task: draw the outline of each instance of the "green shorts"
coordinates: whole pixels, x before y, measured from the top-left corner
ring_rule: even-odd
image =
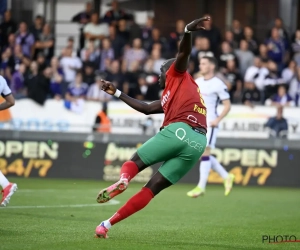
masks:
[[[203,134],[195,132],[190,126],[182,122],[178,122],[169,125],[163,129],[161,131],[138,148],[137,153],[143,162],[148,166],[152,165],[159,162],[164,162],[159,169],[160,173],[173,184],[180,180],[190,169],[192,169],[202,155],[205,149],[207,141],[206,136]]]

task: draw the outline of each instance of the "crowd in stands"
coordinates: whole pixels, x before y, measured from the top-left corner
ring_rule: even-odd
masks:
[[[47,98],[64,99],[70,108],[75,102],[78,107],[86,100],[106,102],[113,98],[100,90],[101,78],[113,82],[118,88],[132,97],[142,100],[158,100],[161,92],[157,83],[161,65],[164,60],[176,56],[178,45],[185,28],[185,21],[177,20],[175,30],[167,36],[162,36],[160,30],[154,26],[154,19],[150,16],[143,27],[136,24],[133,16],[118,8],[118,1],[113,1],[111,10],[102,17],[92,9],[92,5],[87,3],[84,11],[75,15],[71,21],[81,23],[79,48],[75,48],[73,36],[67,39],[65,48],[61,52],[59,56],[54,56],[55,46],[55,37],[50,26],[41,15],[36,17],[32,25],[22,22],[17,24],[12,16],[10,10],[6,11],[0,26],[0,35],[1,57],[0,74],[4,76],[9,84],[16,99],[30,98],[42,105]],[[219,62],[218,75],[228,86],[232,102],[252,106],[259,104],[282,106],[287,106],[299,105],[300,85],[300,30],[296,31],[294,35],[289,36],[285,29],[281,19],[277,18],[273,27],[263,40],[257,40],[252,27],[242,25],[238,20],[234,20],[231,29],[226,31],[224,35],[213,25],[213,16],[211,21],[204,23],[205,29],[194,33],[193,40],[193,47],[188,70],[190,74],[196,77],[200,76],[198,67],[200,58],[204,56],[215,56]]]

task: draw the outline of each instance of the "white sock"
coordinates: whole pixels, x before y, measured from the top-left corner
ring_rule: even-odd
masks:
[[[211,169],[211,164],[212,166],[209,156],[203,156],[201,160],[199,171],[200,171],[200,179],[198,185],[202,190],[205,190],[209,174]]]
[[[101,221],[100,226],[103,222],[104,227],[108,229],[112,228],[111,227],[111,224],[109,220],[106,220],[102,222]]]
[[[7,178],[3,175],[1,171],[0,172],[0,185],[2,188],[2,189],[6,188],[9,184],[9,182]]]
[[[218,173],[223,179],[226,179],[228,177],[228,173],[225,169],[217,160],[214,156],[210,156],[210,160],[212,165],[212,169]]]

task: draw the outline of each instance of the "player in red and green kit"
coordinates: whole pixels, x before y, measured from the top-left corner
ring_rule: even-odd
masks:
[[[97,199],[97,203],[103,203],[108,201],[126,190],[130,181],[140,172],[149,166],[159,162],[164,162],[156,173],[152,177],[147,184],[110,218],[100,223],[96,229],[95,236],[101,238],[108,238],[107,233],[111,226],[130,216],[143,208],[161,191],[179,181],[196,163],[200,158],[206,147],[206,108],[200,93],[198,86],[194,81],[191,75],[187,73],[188,62],[192,46],[192,38],[191,31],[195,31],[202,28],[200,22],[209,20],[209,16],[195,20],[186,26],[184,35],[180,43],[179,51],[176,59],[169,59],[161,66],[160,85],[164,91],[161,99],[148,104],[129,97],[116,88],[109,82],[103,80],[102,90],[117,97],[133,108],[147,115],[149,114],[164,113],[165,117],[161,131],[141,146],[129,161],[125,162],[122,166],[120,173],[120,180],[109,187],[99,192]]]

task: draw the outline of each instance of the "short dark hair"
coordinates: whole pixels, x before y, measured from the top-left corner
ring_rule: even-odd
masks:
[[[215,71],[217,71],[218,66],[218,62],[216,58],[215,57],[205,56],[200,59],[206,59],[212,64],[215,66]]]
[[[162,65],[163,70],[164,68],[164,71],[167,71],[170,67],[176,60],[176,58],[174,58],[166,60]]]

